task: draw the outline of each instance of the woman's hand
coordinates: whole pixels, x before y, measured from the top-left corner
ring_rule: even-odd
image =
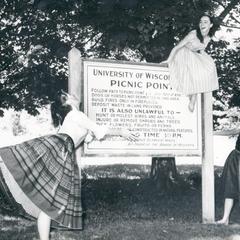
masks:
[[[169,64],[169,60],[167,60],[169,59],[165,60],[161,62],[160,61],[160,65],[164,66],[168,66]]]
[[[94,137],[93,133],[90,131],[89,131],[84,140],[85,143],[89,143],[93,141]]]
[[[138,139],[138,138],[137,134],[132,133],[130,130],[126,129],[121,129],[120,136],[130,141],[137,141]]]
[[[138,140],[138,138],[137,134],[132,133],[130,130],[122,128],[117,128],[117,129],[99,126],[98,130],[98,132],[96,130],[94,133],[95,137],[99,140],[103,140],[109,136],[119,136],[124,138],[130,141],[134,141]],[[103,130],[101,131],[99,131],[99,130]]]

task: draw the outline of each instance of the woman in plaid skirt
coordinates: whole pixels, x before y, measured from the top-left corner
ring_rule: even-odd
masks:
[[[49,240],[50,224],[70,229],[82,229],[82,213],[80,176],[74,150],[84,141],[90,141],[94,138],[99,140],[104,139],[107,135],[112,136],[116,135],[121,136],[131,141],[135,141],[137,139],[135,135],[126,129],[112,129],[98,125],[87,117],[84,113],[78,110],[72,100],[71,96],[64,92],[59,92],[56,97],[55,101],[51,104],[51,113],[54,126],[59,128],[58,133],[37,138],[13,146],[0,148],[0,191],[5,193],[5,196],[16,210],[21,205],[25,211],[32,216],[37,219],[38,230],[41,240]]]

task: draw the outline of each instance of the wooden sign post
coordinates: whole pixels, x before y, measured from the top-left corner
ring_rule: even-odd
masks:
[[[212,105],[212,93],[203,93],[202,96],[202,219],[203,223],[213,223],[215,220],[215,200],[214,179],[214,167],[213,144],[213,128]]]
[[[79,50],[75,48],[72,48],[68,55],[69,69],[68,91],[74,97],[81,103],[83,103],[83,88],[82,69],[82,60],[81,55]]]
[[[69,71],[68,88],[68,93],[75,97],[78,102],[80,103],[78,107],[81,108],[81,106],[83,102],[83,88],[82,69],[82,62],[81,55],[79,50],[75,48],[73,48],[68,54]],[[76,158],[78,163],[79,163],[82,155],[83,149],[83,147],[79,147],[75,152]],[[80,178],[81,180],[81,167],[79,167],[79,172]]]

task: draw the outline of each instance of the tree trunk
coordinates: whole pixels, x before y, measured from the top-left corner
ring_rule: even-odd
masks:
[[[171,192],[176,184],[178,180],[178,175],[176,167],[175,158],[173,157],[153,157],[152,159],[151,174],[151,178],[156,185],[157,189],[162,192]]]

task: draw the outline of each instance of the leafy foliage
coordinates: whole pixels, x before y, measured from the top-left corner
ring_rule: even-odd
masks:
[[[228,47],[229,43],[223,41],[213,42],[212,43],[209,48],[209,52],[215,60],[217,68],[219,79],[219,90],[215,91],[213,95],[215,99],[214,106],[214,111],[223,113],[219,115],[218,114],[214,115],[214,126],[217,127],[220,125],[219,120],[227,117],[233,117],[235,114],[235,117],[239,118],[237,113],[233,114],[233,108],[236,112],[240,106],[240,100],[239,96],[240,88],[240,80],[239,73],[240,65],[239,48],[233,49]],[[230,119],[231,122],[234,119]]]
[[[211,13],[221,12],[220,19],[222,23],[236,25],[234,18],[238,15],[239,4],[237,0],[230,1],[224,0],[220,1],[194,0],[98,0],[17,0],[13,1],[0,1],[1,33],[0,94],[0,115],[4,114],[2,109],[13,108],[17,110],[25,109],[30,113],[34,115],[38,113],[37,108],[49,102],[59,88],[67,89],[67,55],[70,49],[75,46],[80,50],[83,57],[92,57],[153,62],[159,62],[165,59],[175,43],[197,24],[198,16],[203,12],[207,11]],[[220,67],[227,61],[236,69],[231,72],[231,78],[236,80],[235,76],[238,66],[234,60],[231,64],[231,58],[237,58],[237,52],[229,50],[223,50],[220,45],[215,55]],[[223,83],[228,82],[228,78],[223,67],[220,72]],[[238,98],[236,93],[228,104],[237,104]],[[225,84],[220,93],[228,99]],[[229,13],[230,18],[226,17]]]

